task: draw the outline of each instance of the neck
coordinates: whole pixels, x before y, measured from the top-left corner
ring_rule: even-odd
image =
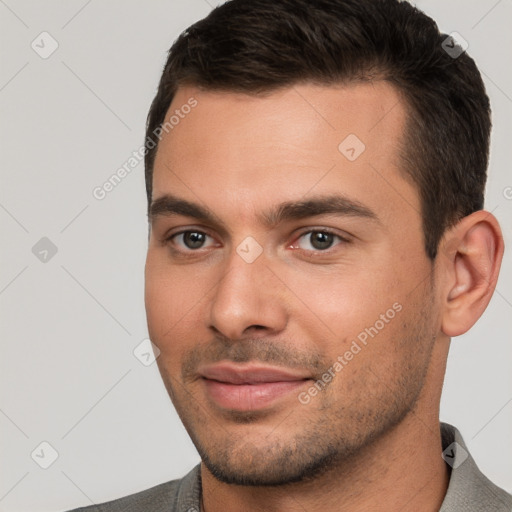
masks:
[[[231,485],[219,482],[202,463],[201,469],[204,512],[227,512],[243,510],[249,512],[262,510],[287,512],[307,510],[311,512],[330,510],[357,512],[378,509],[382,511],[411,510],[438,511],[446,494],[449,478],[449,472],[441,456],[442,448],[438,416],[428,419],[413,411],[396,427],[369,446],[349,459],[342,461],[314,480],[273,487],[255,487]]]

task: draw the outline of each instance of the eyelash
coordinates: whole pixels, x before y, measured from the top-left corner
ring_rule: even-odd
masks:
[[[292,244],[288,244],[287,247],[296,246],[301,238],[307,235],[311,235],[313,233],[319,233],[331,235],[338,239],[338,243],[333,242],[332,246],[324,250],[317,249],[309,250],[293,247],[294,250],[302,251],[310,255],[315,254],[329,254],[332,252],[332,248],[344,244],[350,244],[351,240],[347,237],[345,237],[327,228],[312,229],[310,228],[306,231],[304,231],[297,236]],[[167,245],[174,242],[172,241],[179,236],[188,233],[197,233],[213,239],[214,237],[203,231],[198,229],[187,229],[172,234],[172,235],[165,237],[162,241],[163,245]],[[200,253],[203,247],[196,249],[180,249],[172,248],[174,253],[183,254],[187,254]]]
[[[173,239],[177,238],[178,236],[183,235],[187,233],[196,233],[204,235],[212,239],[215,238],[205,232],[198,229],[186,229],[188,230],[183,230],[172,234],[165,238],[161,241],[166,245],[170,244],[168,243],[173,243]],[[202,247],[196,250],[192,249],[185,250],[181,249],[174,250],[177,252],[181,252],[181,253],[185,252],[189,253],[200,252]]]
[[[332,246],[324,250],[317,249],[309,250],[302,249],[298,248],[294,250],[301,250],[309,254],[329,254],[332,252],[333,248],[339,245],[348,244],[352,241],[347,237],[342,236],[334,231],[327,228],[313,229],[310,228],[306,231],[305,231],[298,235],[292,245],[297,245],[300,239],[301,239],[307,235],[311,235],[313,233],[319,233],[331,235],[337,239],[338,239],[338,244],[334,241]]]

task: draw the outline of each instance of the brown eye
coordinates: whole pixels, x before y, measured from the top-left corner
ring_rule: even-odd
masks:
[[[310,235],[310,242],[313,247],[318,250],[322,250],[327,249],[333,245],[334,239],[334,235],[329,233],[321,232],[312,232]]]
[[[205,233],[196,232],[190,231],[192,232],[187,232],[183,234],[183,241],[186,246],[191,249],[195,249],[199,248],[204,244],[206,237]]]
[[[328,249],[333,246],[336,239],[341,240],[341,237],[325,231],[311,231],[301,236],[298,244],[299,248],[307,250],[313,250],[320,251]]]
[[[184,231],[176,234],[171,237],[172,241],[177,245],[183,249],[191,250],[204,248],[210,244],[211,244],[211,237],[204,233],[203,232],[190,230],[191,231]]]

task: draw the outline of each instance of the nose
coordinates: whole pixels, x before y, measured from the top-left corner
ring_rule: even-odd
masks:
[[[216,288],[210,308],[210,329],[229,339],[236,340],[245,337],[263,337],[279,333],[285,329],[288,319],[285,294],[280,282],[268,267],[264,254],[252,263],[248,263],[233,251]]]

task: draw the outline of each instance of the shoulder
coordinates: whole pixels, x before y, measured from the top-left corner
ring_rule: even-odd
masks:
[[[143,491],[111,501],[75,509],[68,512],[199,512],[200,488],[201,490],[200,475],[200,465],[198,465],[183,478],[166,482],[155,486]]]
[[[446,424],[441,424],[443,443],[443,458],[451,467],[451,473],[449,485],[440,512],[465,512],[469,511],[490,512],[512,512],[512,496],[489,480],[480,470],[469,452],[459,431],[453,426]]]

